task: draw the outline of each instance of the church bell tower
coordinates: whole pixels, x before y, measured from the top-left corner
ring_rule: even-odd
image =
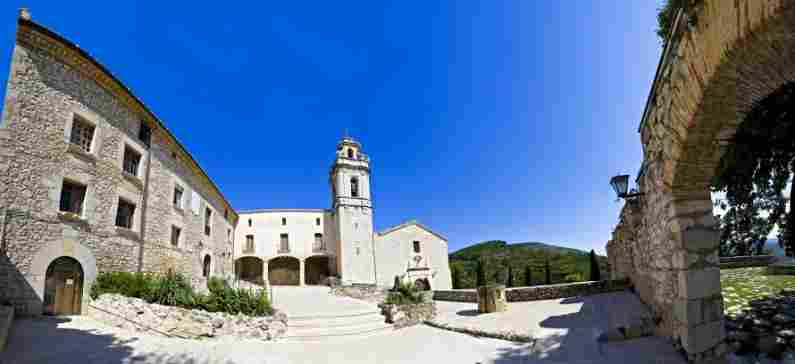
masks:
[[[359,283],[364,284],[376,284],[372,204],[370,196],[370,164],[368,156],[363,153],[361,144],[350,137],[346,136],[337,145],[336,158],[330,172],[330,181],[332,193],[332,201],[335,217],[338,248],[337,269],[343,284]]]

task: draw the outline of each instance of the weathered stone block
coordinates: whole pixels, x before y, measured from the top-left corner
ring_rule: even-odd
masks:
[[[716,295],[720,293],[720,268],[708,268],[697,270],[688,270],[679,272],[679,290],[680,298],[695,299]]]
[[[720,233],[717,230],[700,227],[693,227],[686,229],[682,232],[682,244],[685,249],[689,251],[711,251],[717,249],[719,244]]]
[[[689,353],[699,353],[710,349],[722,342],[725,336],[725,332],[722,321],[716,321],[694,326],[688,326],[682,330],[682,344],[685,350]]]

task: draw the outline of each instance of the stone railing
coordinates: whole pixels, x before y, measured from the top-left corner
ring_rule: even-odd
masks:
[[[723,269],[737,268],[752,267],[762,267],[767,266],[774,262],[776,256],[768,255],[759,255],[757,256],[746,256],[724,257],[720,257],[720,268]]]
[[[541,300],[591,295],[595,294],[626,290],[631,286],[630,282],[624,278],[619,280],[595,281],[525,287],[510,288],[506,289],[506,297],[508,302],[515,302]],[[443,301],[472,302],[475,303],[478,301],[477,291],[473,289],[464,289],[460,290],[456,290],[434,291],[434,300]]]

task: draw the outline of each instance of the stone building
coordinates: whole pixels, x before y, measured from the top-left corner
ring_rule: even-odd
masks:
[[[415,221],[410,221],[378,233],[374,232],[373,211],[370,189],[370,162],[360,143],[346,136],[337,144],[336,157],[330,171],[332,205],[330,209],[262,209],[240,212],[240,222],[236,231],[235,241],[236,273],[241,279],[278,285],[320,284],[328,276],[339,276],[343,284],[375,284],[381,286],[392,286],[395,275],[430,289],[451,289],[451,284],[446,239]]]
[[[62,313],[80,313],[98,271],[163,272],[170,270],[186,274],[199,288],[209,275],[232,276],[233,231],[238,217],[217,187],[186,150],[164,125],[120,80],[74,43],[32,21],[24,10],[19,18],[0,129],[0,264],[0,300],[11,302],[19,314]]]
[[[157,116],[105,67],[74,43],[31,20],[26,10],[20,12],[0,127],[0,303],[13,303],[18,315],[81,313],[98,271],[118,271],[153,273],[177,272],[189,277],[196,288],[204,289],[208,277],[240,278],[277,284],[319,284],[327,276],[339,276],[343,282],[390,285],[396,275],[439,289],[451,288],[446,240],[416,222],[404,224],[380,234],[373,233],[373,211],[370,199],[369,161],[358,142],[346,137],[339,144],[331,175],[333,206],[327,210],[254,210],[238,215],[215,184]]]

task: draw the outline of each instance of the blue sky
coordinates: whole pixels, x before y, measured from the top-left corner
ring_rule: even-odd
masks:
[[[415,218],[448,237],[451,251],[482,240],[540,241],[602,252],[621,208],[608,184],[609,177],[620,172],[635,174],[642,158],[637,127],[661,49],[654,32],[657,5],[650,1],[554,1],[263,2],[257,5],[238,3],[118,2],[81,3],[10,0],[0,3],[0,90],[4,95],[19,6],[28,6],[36,20],[80,45],[123,80],[171,129],[217,183],[236,209],[329,207],[328,173],[336,143],[345,129],[362,143],[371,157],[376,226],[379,230]]]

